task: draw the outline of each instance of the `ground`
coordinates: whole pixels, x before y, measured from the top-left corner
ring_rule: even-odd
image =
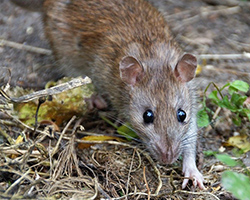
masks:
[[[227,110],[221,110],[221,119],[213,124],[212,128],[200,128],[198,141],[197,156],[198,166],[205,178],[206,191],[188,192],[190,188],[181,191],[181,169],[179,163],[170,167],[160,165],[154,161],[143,151],[143,147],[134,141],[128,144],[118,141],[112,141],[93,146],[87,150],[75,149],[73,137],[64,139],[63,147],[56,156],[53,171],[46,170],[51,162],[35,168],[43,161],[48,161],[45,154],[42,159],[34,154],[33,161],[29,156],[24,163],[12,157],[12,162],[2,154],[1,159],[4,163],[0,169],[0,192],[3,198],[7,198],[16,193],[19,198],[24,197],[39,198],[52,196],[56,198],[62,197],[67,198],[71,196],[78,197],[91,197],[101,198],[118,197],[133,192],[137,189],[138,195],[130,194],[129,199],[146,199],[150,189],[152,199],[185,199],[189,198],[200,199],[233,199],[232,195],[221,187],[220,182],[221,172],[227,168],[212,156],[204,158],[202,152],[207,150],[218,151],[226,140],[238,132],[245,129],[249,137],[249,121],[240,128],[233,125]],[[171,28],[176,39],[184,50],[197,55],[202,71],[196,76],[198,99],[202,99],[204,90],[211,81],[215,83],[220,87],[233,80],[242,80],[250,83],[250,58],[246,56],[238,57],[246,52],[250,53],[250,1],[227,0],[223,1],[211,0],[190,0],[168,1],[160,0],[156,1],[150,0],[164,15]],[[40,13],[27,11],[11,4],[9,0],[0,0],[0,86],[5,86],[8,81],[12,87],[19,86],[25,88],[42,89],[49,80],[53,80],[58,76],[56,71],[53,67],[54,61],[52,56],[46,53],[40,53],[36,50],[28,50],[18,49],[19,44],[23,44],[50,50],[48,42],[44,35]],[[89,120],[75,121],[74,124],[81,123],[89,131],[101,133],[113,132],[115,131],[95,114],[94,121]],[[13,127],[0,120],[0,128],[14,137],[23,129],[24,133],[32,131],[22,126]],[[21,173],[28,172],[27,168],[34,173],[25,178],[20,179]],[[244,163],[249,167],[249,153],[245,153]],[[161,185],[160,196],[153,195]],[[204,59],[204,54],[213,54],[212,58]],[[215,56],[228,53],[230,56],[226,58]],[[32,187],[26,183],[34,183],[35,188],[28,194]],[[31,182],[39,176],[43,177],[36,183]],[[231,154],[231,147],[226,147],[225,152]],[[72,184],[78,193],[70,192]],[[69,174],[73,177],[60,177]],[[68,136],[73,133],[68,130]],[[86,135],[81,130],[79,134]],[[35,170],[40,173],[35,175]],[[0,113],[0,117],[6,116]],[[1,147],[1,151],[7,150]],[[86,188],[82,192],[81,187]],[[22,190],[28,192],[22,194]],[[67,196],[63,191],[67,190]],[[63,169],[62,165],[68,166]],[[19,179],[20,183],[14,182]],[[39,151],[35,151],[39,156]],[[215,88],[211,87],[209,91]],[[1,142],[5,141],[1,138]],[[23,166],[19,166],[20,162]],[[16,170],[13,174],[12,170]]]

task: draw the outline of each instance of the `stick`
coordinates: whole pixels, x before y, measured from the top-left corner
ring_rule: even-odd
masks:
[[[245,58],[250,59],[250,53],[246,52],[242,53],[244,54],[202,54],[197,57],[200,59],[209,59],[218,60],[225,59],[223,60],[232,59],[243,59]]]
[[[83,78],[77,78],[70,81],[53,87],[35,92],[31,94],[26,95],[16,98],[11,98],[7,96],[8,95],[1,90],[0,89],[0,94],[5,98],[16,103],[18,103],[22,102],[22,103],[31,101],[38,98],[57,94],[68,90],[73,89],[80,86],[91,83],[91,79],[88,77]]]
[[[47,55],[51,55],[52,53],[52,51],[51,50],[35,47],[28,45],[18,43],[11,41],[6,40],[4,39],[0,39],[0,46],[6,46],[14,48],[28,51],[41,54]]]

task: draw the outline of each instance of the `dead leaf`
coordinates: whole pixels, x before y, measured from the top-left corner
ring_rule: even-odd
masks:
[[[23,142],[23,136],[19,135],[16,140],[15,143],[15,144],[19,144]]]
[[[48,97],[45,102],[41,104],[38,114],[38,122],[43,120],[54,121],[59,127],[64,121],[68,121],[71,117],[75,115],[77,116],[81,116],[88,111],[87,102],[84,100],[90,98],[94,91],[94,88],[92,84],[88,84],[54,95],[52,95],[50,99]],[[38,103],[38,99],[23,103],[15,103],[14,108],[17,113],[19,119],[28,125],[34,125],[35,121],[35,114],[37,109]],[[53,84],[59,84],[67,82],[71,79],[68,78],[64,78]],[[52,86],[52,83],[48,83],[48,85]],[[20,90],[19,93],[23,93]],[[27,92],[28,91],[22,91]]]
[[[53,132],[54,132],[58,131],[59,133],[60,129],[57,124],[52,121],[48,120],[42,120],[41,122],[40,120],[40,125],[48,126],[51,127],[52,131]]]
[[[249,151],[250,151],[250,138],[246,135],[238,135],[236,136],[230,137],[228,141],[223,145],[226,146],[232,146],[236,147],[240,149],[245,153]]]
[[[198,64],[197,67],[196,71],[196,75],[199,75],[200,74],[202,70],[202,66]]]
[[[24,138],[22,137],[24,136],[19,135],[15,141],[15,143],[16,145],[22,143]],[[15,159],[17,156],[18,155],[12,154],[10,157],[13,159]]]
[[[123,141],[121,138],[113,136],[109,136],[101,135],[99,136],[86,136],[82,138],[81,139],[81,140],[88,141],[110,141],[115,140],[120,142]],[[78,146],[79,149],[83,149],[88,148],[93,145],[95,144],[93,143],[79,143]]]

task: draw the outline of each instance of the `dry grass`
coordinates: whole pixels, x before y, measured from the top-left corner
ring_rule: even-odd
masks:
[[[172,166],[164,166],[155,162],[150,156],[143,145],[135,141],[130,142],[104,141],[89,141],[78,139],[85,135],[95,135],[97,134],[83,131],[81,127],[94,122],[73,116],[64,126],[61,131],[54,127],[53,123],[48,126],[29,127],[17,119],[9,103],[1,99],[1,110],[0,131],[1,135],[0,156],[1,161],[0,168],[1,179],[0,184],[0,197],[8,199],[105,199],[190,199],[219,199],[216,195],[228,194],[221,189],[219,182],[220,173],[226,169],[212,160],[204,162],[201,155],[199,161],[204,166],[202,169],[208,189],[204,191],[188,187],[187,190],[180,190],[183,178],[181,172],[181,161]],[[90,143],[93,145],[87,148],[79,148],[79,143]],[[116,131],[106,125],[106,129],[102,133]],[[16,137],[19,136],[20,142]]]

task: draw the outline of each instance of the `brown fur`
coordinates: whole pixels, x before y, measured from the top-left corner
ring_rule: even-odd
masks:
[[[44,6],[46,11],[45,20],[45,28],[55,56],[64,72],[69,75],[87,75],[91,77],[100,94],[108,96],[114,109],[118,111],[119,117],[125,120],[129,120],[142,138],[151,144],[154,153],[159,160],[161,160],[161,150],[173,152],[172,148],[179,147],[178,151],[169,156],[169,160],[164,162],[172,162],[177,159],[179,155],[182,151],[181,146],[181,140],[189,126],[190,119],[192,115],[191,107],[192,103],[190,92],[187,85],[177,80],[174,75],[173,70],[182,56],[181,51],[171,36],[169,29],[162,15],[154,8],[145,1],[141,0],[135,0],[95,1],[91,0],[82,1],[78,0],[46,0]],[[121,81],[119,70],[119,63],[123,57],[128,55],[133,56],[139,60],[143,66],[145,74],[143,80],[132,89]],[[153,128],[149,129],[143,122],[142,115],[148,107],[155,112],[156,119]],[[180,107],[187,112],[188,120],[186,125],[180,125],[176,118],[176,112]],[[160,147],[156,147],[157,142],[161,142]]]
[[[128,96],[129,90],[127,90],[125,85],[121,80],[119,74],[119,63],[122,58],[127,55],[131,55],[143,62],[151,62],[151,60],[158,60],[159,65],[152,70],[161,70],[162,67],[169,67],[169,62],[174,66],[179,58],[179,51],[177,46],[173,41],[165,21],[161,14],[154,8],[144,1],[125,0],[107,1],[91,1],[47,0],[45,3],[46,16],[45,14],[45,29],[53,50],[54,54],[65,74],[70,75],[75,75],[84,74],[90,76],[100,92],[108,93],[114,107],[118,110],[123,110],[127,112],[128,100],[123,98]],[[161,49],[159,54],[157,54],[159,46]],[[150,76],[150,71],[145,73]],[[112,87],[110,83],[116,86]]]

